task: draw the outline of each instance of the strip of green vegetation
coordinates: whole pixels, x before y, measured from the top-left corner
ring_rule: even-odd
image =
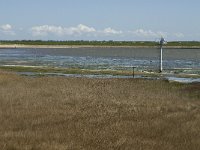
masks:
[[[17,72],[26,72],[43,73],[54,73],[71,74],[80,74],[87,75],[85,74],[102,75],[132,75],[132,73],[131,71],[109,70],[91,70],[87,69],[71,68],[58,68],[42,67],[31,67],[15,66],[0,66],[0,68],[1,70]]]
[[[14,44],[33,45],[68,45],[81,46],[85,45],[94,46],[158,46],[159,44],[158,42],[152,41],[111,41],[113,40],[107,41],[82,41],[84,40],[76,41],[51,41],[33,40],[23,40],[7,41],[3,40],[5,41],[0,41],[0,44],[5,44],[9,45]],[[200,46],[200,41],[173,41],[167,43],[167,46],[176,46],[185,47]]]
[[[158,45],[158,43],[149,41],[144,42],[136,41],[137,42],[131,41],[47,41],[35,40],[37,41],[25,40],[20,41],[16,40],[18,41],[0,41],[1,44],[8,44],[8,45],[12,44],[16,44],[31,45],[73,45],[77,46],[81,45],[102,46],[154,46]]]
[[[31,73],[35,74],[33,73],[39,74],[36,76],[45,76],[46,73],[54,74],[58,73],[63,74],[72,74],[89,75],[103,75],[124,76],[132,76],[133,74],[134,73],[130,70],[92,70],[88,69],[72,68],[62,68],[44,67],[32,67],[14,66],[0,66],[0,70],[8,71],[13,72]],[[134,75],[140,75],[144,77],[161,77],[164,75],[158,72],[150,72],[136,71],[135,69]],[[188,78],[192,77],[193,78],[199,78],[200,76],[200,75],[196,74],[198,75],[183,74],[181,73],[179,74],[174,74],[174,76],[179,77]],[[167,75],[166,73],[165,75]]]
[[[167,45],[170,46],[186,46],[190,47],[195,46],[200,46],[200,42],[198,41],[175,41],[177,42],[174,41],[172,42],[168,42]]]

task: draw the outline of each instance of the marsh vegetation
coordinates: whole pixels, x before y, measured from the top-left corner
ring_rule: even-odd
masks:
[[[29,77],[19,76],[13,73],[0,72],[0,146],[1,150],[42,150],[46,149],[51,150],[82,149],[124,149],[169,150],[196,150],[200,148],[200,83],[190,84],[170,83],[166,81],[154,80],[132,79],[100,79],[78,78],[50,77]]]

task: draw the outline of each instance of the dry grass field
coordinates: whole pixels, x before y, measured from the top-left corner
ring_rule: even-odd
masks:
[[[170,83],[166,81],[158,81],[138,79],[99,79],[77,78],[53,77],[26,77],[17,75],[10,73],[0,72],[0,149],[3,150],[94,150],[104,150],[196,150],[200,149],[200,84],[188,84]]]

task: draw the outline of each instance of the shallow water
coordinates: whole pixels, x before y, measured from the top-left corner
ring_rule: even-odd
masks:
[[[0,49],[0,65],[8,65],[31,66],[41,66],[60,67],[69,68],[92,69],[102,69],[123,70],[132,69],[132,66],[135,66],[139,69],[152,69],[154,70],[159,69],[160,61],[160,49],[146,49],[138,48],[140,49],[132,48],[67,48],[63,49],[43,48],[35,49],[31,49]],[[163,68],[166,69],[183,68],[200,69],[200,49],[163,49]]]
[[[187,78],[173,77],[167,77],[166,79],[170,81],[173,81],[183,83],[189,83],[200,82],[200,78]]]
[[[132,66],[136,66],[136,70],[150,70],[154,71],[159,70],[160,62],[160,49],[128,48],[65,48],[57,49],[51,48],[27,49],[23,49],[0,49],[0,66],[30,66],[34,67],[36,66],[49,67],[72,68],[86,69],[97,70],[107,69],[114,70],[132,70]],[[200,68],[200,49],[163,49],[163,67],[165,71],[170,70],[170,72],[175,73],[179,72],[179,69],[182,68],[182,73],[189,74],[199,74]],[[45,75],[67,76],[70,77],[82,77],[105,78],[132,78],[132,76],[123,76],[101,75],[78,75],[66,74],[50,73]],[[194,82],[200,82],[200,79],[186,78],[178,78],[174,76],[166,77],[166,79],[170,81],[175,81],[187,83]],[[135,78],[146,78],[148,77],[136,76]],[[31,75],[31,72],[25,75]]]
[[[125,79],[129,78],[133,78],[133,76],[117,75],[101,75],[85,74],[86,75],[82,74],[72,74],[56,73],[42,73],[26,72],[19,72],[18,74],[22,75],[35,77],[40,76],[60,76],[67,77],[84,78],[101,78],[105,79],[118,78],[127,78]],[[148,77],[140,75],[135,75],[134,77],[135,79],[139,78],[151,80],[166,80],[175,82],[186,83],[191,83],[200,82],[200,78],[188,78],[172,77]]]

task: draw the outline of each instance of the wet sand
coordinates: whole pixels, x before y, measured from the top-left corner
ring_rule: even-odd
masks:
[[[195,150],[200,149],[200,126],[199,128],[200,120],[200,84],[190,84],[170,83],[166,81],[160,81],[137,79],[99,79],[77,78],[55,77],[26,77],[0,71],[0,78],[0,146],[2,150],[13,149],[27,150],[36,149],[60,150],[71,149],[131,149],[136,150],[140,149],[147,150]]]

